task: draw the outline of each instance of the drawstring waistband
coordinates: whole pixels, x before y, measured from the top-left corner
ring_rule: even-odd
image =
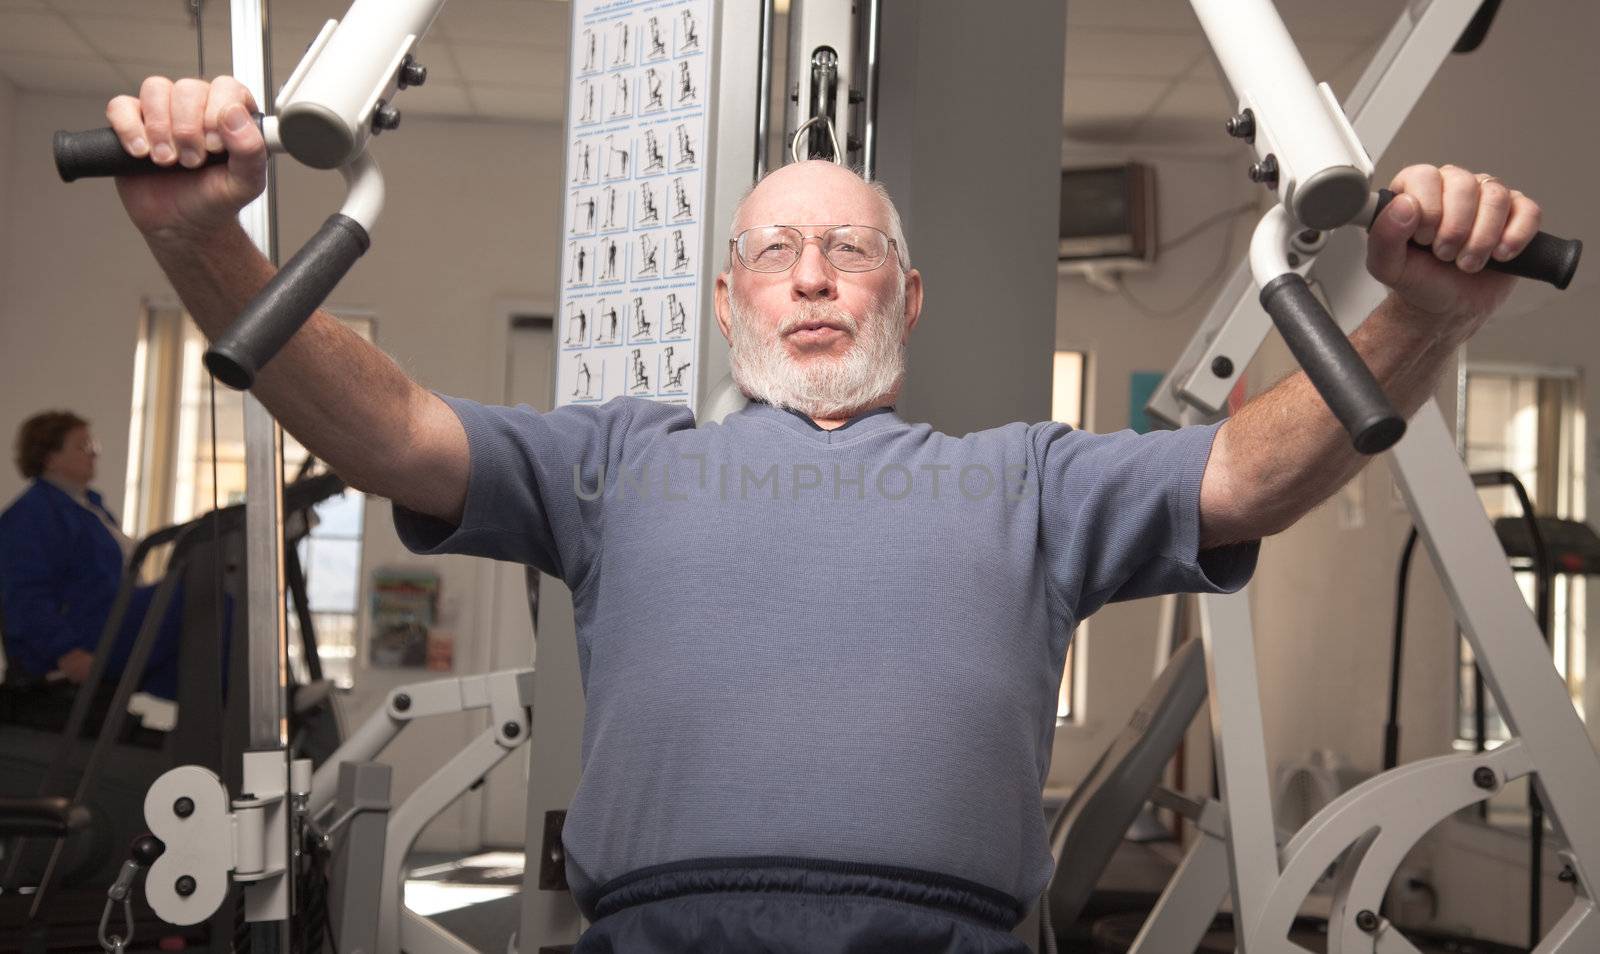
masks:
[[[904,902],[969,917],[1008,932],[1026,914],[1026,906],[1008,894],[964,879],[907,868],[780,857],[691,860],[649,867],[619,877],[598,887],[584,907],[592,911],[596,920],[637,905],[695,894],[734,893],[792,894],[831,897],[867,897]]]

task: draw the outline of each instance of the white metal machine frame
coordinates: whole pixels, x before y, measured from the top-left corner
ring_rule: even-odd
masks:
[[[1227,881],[1219,879],[1215,812],[1137,941],[1137,951],[1188,951],[1197,943],[1226,886],[1231,895],[1240,953],[1305,951],[1286,937],[1307,895],[1331,863],[1348,850],[1337,877],[1328,935],[1328,953],[1367,951],[1399,954],[1418,950],[1378,912],[1385,890],[1407,851],[1438,822],[1526,775],[1540,791],[1574,877],[1575,896],[1567,911],[1536,947],[1537,954],[1600,950],[1600,921],[1592,894],[1600,873],[1600,813],[1593,809],[1600,787],[1600,764],[1512,575],[1436,403],[1428,402],[1393,449],[1391,467],[1513,738],[1492,752],[1435,757],[1385,772],[1337,798],[1279,850],[1273,819],[1248,592],[1199,598],[1217,771],[1221,782]],[[1148,410],[1173,425],[1213,420],[1225,409],[1228,391],[1267,335],[1268,316],[1252,291],[1281,274],[1291,253],[1320,285],[1335,316],[1352,325],[1370,313],[1387,291],[1365,272],[1362,236],[1349,229],[1307,237],[1297,233],[1308,224],[1324,230],[1359,216],[1306,208],[1304,188],[1327,166],[1371,169],[1340,157],[1349,137],[1329,135],[1323,158],[1278,160],[1282,202],[1265,219],[1248,261],[1237,267],[1174,370],[1160,385]],[[1406,8],[1350,97],[1354,145],[1381,154],[1473,17],[1479,5],[1438,2]],[[1282,75],[1307,76],[1268,0],[1192,0],[1243,107],[1305,117],[1306,84],[1282,82]],[[1277,90],[1299,91],[1303,108],[1294,112],[1292,96],[1267,105],[1268,78],[1278,79]],[[1236,43],[1246,21],[1268,23],[1252,45]],[[1256,139],[1263,161],[1290,136]],[[1323,85],[1314,99],[1338,106]],[[1342,113],[1328,113],[1336,129],[1346,128]],[[1200,804],[1188,816],[1206,817]]]
[[[382,706],[313,774],[308,760],[294,762],[287,787],[274,769],[283,756],[274,752],[246,754],[244,786],[252,794],[231,799],[222,781],[205,767],[181,766],[163,774],[146,793],[145,818],[167,849],[150,866],[145,889],[151,908],[167,922],[186,926],[208,919],[223,901],[230,880],[245,884],[280,881],[291,866],[274,851],[273,829],[313,827],[324,844],[339,834],[340,869],[347,876],[335,888],[339,900],[330,900],[339,950],[354,952],[408,951],[414,954],[466,954],[474,949],[430,921],[404,908],[405,858],[424,826],[529,738],[534,670],[521,669],[410,684],[391,690]],[[374,761],[407,726],[421,718],[487,709],[490,724],[397,806],[390,808],[388,767]],[[363,814],[381,819],[375,827],[361,824]]]

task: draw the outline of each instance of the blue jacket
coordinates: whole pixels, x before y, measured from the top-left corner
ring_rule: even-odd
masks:
[[[35,480],[0,516],[0,600],[8,665],[38,677],[54,669],[60,656],[77,647],[93,653],[101,636],[122,576],[124,556],[118,543],[99,518],[49,481]],[[110,516],[99,494],[92,490],[87,493],[92,504]]]

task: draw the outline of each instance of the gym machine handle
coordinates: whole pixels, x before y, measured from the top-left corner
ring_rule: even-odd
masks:
[[[70,183],[80,178],[97,177],[111,177],[152,173],[193,171],[180,165],[165,167],[156,164],[147,157],[141,158],[127,154],[113,128],[103,127],[79,132],[56,131],[53,138],[53,150],[56,167],[62,181]],[[208,153],[202,167],[226,163],[227,153]],[[259,127],[262,120],[261,114],[254,117]]]
[[[352,217],[339,212],[330,218],[246,306],[241,314],[205,354],[204,363],[215,377],[229,387],[242,390],[253,386],[256,374],[287,342],[321,304],[370,246],[367,228]],[[112,128],[104,128],[75,133],[57,132],[54,138],[55,163],[64,182],[85,177],[195,171],[182,166],[160,167],[147,158],[129,156]],[[208,154],[205,165],[227,162],[227,153]],[[259,113],[255,118],[259,126],[263,121]]]
[[[1564,291],[1569,285],[1576,272],[1582,252],[1582,241],[1577,239],[1565,239],[1540,231],[1520,254],[1504,263],[1491,258],[1485,263],[1485,268],[1521,277],[1546,282]],[[1370,225],[1396,195],[1390,190],[1382,189],[1377,192],[1377,201]],[[1426,249],[1421,243],[1411,242],[1414,247]]]
[[[339,212],[329,217],[315,235],[272,278],[204,355],[204,364],[214,376],[228,386],[242,391],[251,387],[259,370],[277,353],[317,309],[371,244],[367,231],[358,221]]]
[[[1401,438],[1406,426],[1349,340],[1315,296],[1303,276],[1287,271],[1263,287],[1259,298],[1262,305],[1307,376],[1349,434],[1357,451],[1370,455],[1385,451]]]

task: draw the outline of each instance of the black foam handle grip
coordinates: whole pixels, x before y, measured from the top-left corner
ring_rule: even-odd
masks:
[[[106,127],[80,132],[57,131],[53,138],[54,159],[58,173],[65,183],[88,177],[108,177],[176,171],[192,171],[182,165],[159,166],[148,158],[135,157],[126,152],[113,129]],[[227,162],[227,153],[208,153],[202,167]]]
[[[1564,239],[1542,231],[1537,233],[1520,254],[1504,262],[1490,258],[1484,266],[1488,269],[1549,283],[1558,289],[1566,290],[1576,272],[1582,252],[1582,241],[1577,239]],[[1373,221],[1397,194],[1386,189],[1380,189]],[[1415,248],[1428,248],[1419,243],[1411,242]]]
[[[228,386],[242,391],[252,386],[259,370],[279,351],[316,310],[371,244],[366,229],[352,218],[336,212],[247,305],[243,312],[204,355],[204,363],[214,376]]]
[[[1287,272],[1263,286],[1259,300],[1303,370],[1352,439],[1355,449],[1364,454],[1378,454],[1396,443],[1405,432],[1405,423],[1395,410],[1368,368],[1299,273]]]

